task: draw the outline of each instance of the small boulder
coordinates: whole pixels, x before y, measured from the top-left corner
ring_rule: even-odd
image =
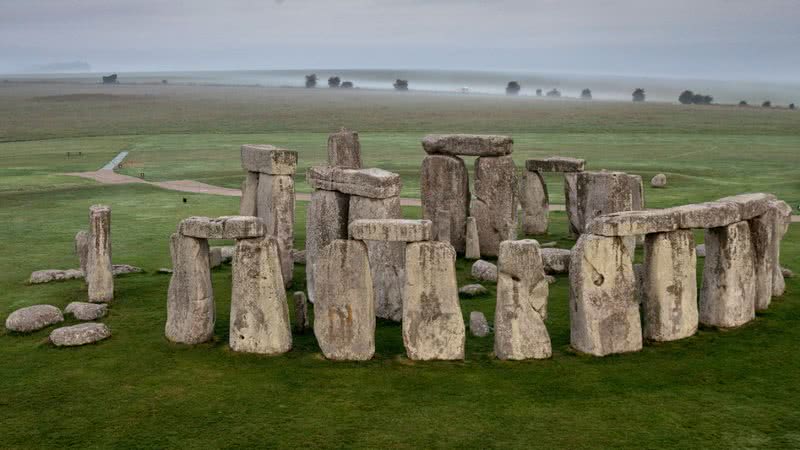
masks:
[[[107,314],[108,308],[106,304],[99,304],[84,302],[72,302],[66,306],[64,312],[67,314],[72,314],[77,320],[87,321],[96,320],[103,317]]]
[[[489,262],[482,260],[477,260],[473,265],[471,269],[471,276],[475,279],[482,281],[486,281],[497,282],[497,266]]]
[[[784,278],[792,278],[794,275],[793,271],[788,268],[780,266],[781,274],[782,274]]]
[[[59,269],[46,269],[32,272],[29,281],[30,284],[40,284],[54,281],[58,281],[82,278],[84,278],[84,274],[81,270],[75,269],[57,270]]]
[[[700,244],[696,246],[696,256],[699,257],[705,257],[706,255],[706,248],[705,244]]]
[[[111,336],[110,330],[105,324],[92,322],[72,326],[57,328],[50,335],[50,339],[51,343],[59,347],[66,346],[79,346],[97,342],[105,339]]]
[[[651,186],[655,188],[660,188],[665,187],[667,183],[667,179],[665,174],[660,173],[656,175],[651,179]]]
[[[302,250],[292,249],[292,258],[294,263],[304,265],[306,264],[306,250]]]
[[[546,280],[548,284],[553,284],[558,280],[553,276],[549,275],[545,275],[544,279]]]
[[[114,276],[133,273],[142,273],[144,270],[138,267],[125,264],[113,264],[112,267],[112,273]]]
[[[25,333],[36,331],[60,322],[64,320],[62,313],[57,307],[50,305],[34,305],[16,310],[8,316],[5,322],[5,327],[10,331]]]
[[[468,297],[472,297],[485,294],[489,291],[483,286],[479,284],[470,284],[462,287],[458,289],[459,295]]]
[[[470,312],[470,331],[474,336],[479,337],[484,337],[490,334],[491,331],[485,315],[481,312],[475,311]]]

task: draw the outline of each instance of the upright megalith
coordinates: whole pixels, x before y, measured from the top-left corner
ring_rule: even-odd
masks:
[[[204,238],[197,238],[175,233],[170,238],[173,271],[169,286],[167,308],[167,320],[165,328],[165,335],[172,343],[197,344],[210,340],[213,336],[215,317],[215,306],[211,281],[208,240]]]
[[[362,168],[361,150],[358,133],[342,128],[339,132],[331,133],[328,138],[327,148],[328,154],[328,166],[357,169]]]
[[[443,242],[450,243],[451,241],[452,222],[450,213],[448,209],[439,208],[441,209],[437,209],[435,221],[437,227],[435,231],[435,240]]]
[[[460,307],[455,269],[455,252],[452,246],[441,241],[410,243],[406,249],[406,280],[404,294],[402,327],[404,344],[408,357],[413,360],[459,360],[464,358],[465,326]]]
[[[240,200],[240,210],[239,214],[243,216],[257,216],[258,189],[259,173],[255,172],[247,172],[242,185],[242,196]]]
[[[314,330],[318,343],[325,357],[334,360],[368,360],[373,357],[375,346],[375,316],[373,290],[366,245],[362,242],[351,240],[335,240],[321,250],[317,256],[315,290],[315,307]]]
[[[642,348],[642,335],[639,305],[636,295],[636,283],[629,249],[624,243],[622,237],[606,237],[589,234],[583,234],[579,239],[572,251],[569,273],[570,283],[570,320],[571,330],[570,337],[572,347],[579,351],[597,356],[604,356],[609,354],[638,351]]]
[[[104,205],[95,205],[90,208],[89,219],[88,251],[86,261],[85,279],[88,287],[88,298],[90,302],[105,303],[113,300],[114,292],[114,286],[112,269],[111,226],[111,208]]]
[[[475,161],[475,196],[470,207],[471,214],[476,219],[478,231],[481,256],[497,256],[499,249],[500,242],[515,238],[517,226],[517,207],[518,203],[516,167],[511,156],[486,157],[482,156]]]
[[[302,291],[293,292],[293,299],[295,311],[295,323],[294,328],[297,333],[304,333],[309,327],[308,304],[306,294]]]
[[[756,291],[754,303],[756,311],[764,311],[770,306],[773,290],[775,260],[778,252],[775,237],[776,228],[775,223],[779,220],[777,209],[769,208],[765,213],[748,221],[753,247],[753,252],[755,276],[754,278]]]
[[[644,205],[643,190],[641,177],[620,172],[580,172],[575,174],[574,180],[567,179],[565,190],[567,197],[567,211],[571,229],[578,234],[587,233],[586,226],[596,217],[610,213],[643,209]]]
[[[519,195],[522,212],[522,229],[524,234],[543,234],[547,232],[549,221],[549,197],[546,184],[541,173],[536,171],[531,171],[525,170],[520,184]]]
[[[473,260],[480,259],[481,255],[480,250],[480,244],[476,219],[471,216],[467,218],[466,225],[466,239],[465,258]]]
[[[76,234],[75,239],[75,251],[77,258],[78,256],[80,270],[85,278],[87,271],[89,245],[89,232],[85,230],[81,230]]]
[[[549,289],[545,276],[538,242],[534,240],[503,241],[499,248],[497,296],[495,315],[495,329],[494,352],[499,359],[509,360],[538,359],[549,358],[552,353],[550,337],[544,323],[547,313],[547,300]]]
[[[670,341],[689,337],[697,331],[698,323],[696,265],[695,245],[692,231],[683,229],[674,231],[646,234],[644,248],[645,256],[641,279],[643,332],[646,339],[657,341]]]
[[[319,254],[323,248],[335,240],[347,238],[348,215],[350,196],[339,192],[323,190],[317,190],[312,193],[307,212],[306,229],[306,273],[309,298],[311,302],[315,303],[316,264]]]
[[[755,305],[756,289],[754,253],[748,221],[740,221],[727,226],[708,229],[705,234],[706,256],[699,305],[700,322],[705,325],[720,327],[738,327],[755,318]]]
[[[469,176],[466,165],[462,159],[456,156],[442,155],[427,155],[423,160],[421,168],[420,184],[423,218],[434,222],[434,228],[439,229],[436,215],[438,210],[445,209],[449,211],[450,225],[450,242],[458,252],[464,252],[466,244],[466,221],[469,214],[470,193],[469,186]]]
[[[278,240],[271,236],[255,238],[237,240],[235,249],[232,276],[229,344],[232,351],[271,355],[284,353],[290,350],[292,346],[291,327],[281,271]]]
[[[776,216],[774,235],[774,243],[775,247],[772,292],[773,297],[783,295],[785,288],[785,280],[780,265],[780,245],[783,238],[788,231],[791,219],[792,208],[784,201],[775,200],[770,202],[770,207],[776,210]]]

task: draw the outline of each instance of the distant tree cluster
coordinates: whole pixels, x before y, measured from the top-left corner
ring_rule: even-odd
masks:
[[[796,108],[796,107],[794,103],[790,103],[792,104],[788,104],[790,105],[788,106],[790,110],[795,110]]]
[[[738,105],[744,107],[744,106],[748,106],[748,102],[744,100],[741,100]]]
[[[352,81],[344,81],[343,83],[342,81],[341,87],[346,89],[353,88],[353,86],[354,86]]]
[[[772,106],[772,104],[770,100],[767,100],[763,102],[762,105],[763,108],[771,108]]]
[[[305,87],[308,88],[315,88],[318,80],[318,78],[316,74],[310,74],[305,76]]]
[[[553,98],[557,98],[561,97],[561,93],[558,89],[554,88],[553,89],[547,92],[546,96],[549,97]]]
[[[408,82],[407,80],[397,79],[393,85],[394,89],[398,91],[408,91],[409,87],[408,86]]]
[[[506,94],[509,95],[518,95],[521,90],[521,88],[520,84],[516,81],[509,81],[506,88]]]
[[[333,76],[328,78],[328,84],[329,88],[339,88],[341,84],[341,79],[337,76]]]
[[[539,89],[536,89],[536,95],[540,97],[543,95],[543,90],[541,88],[537,88]]]
[[[632,96],[632,98],[634,102],[644,102],[646,98],[645,90],[641,88],[637,88],[633,91]]]
[[[684,90],[679,96],[679,102],[682,104],[690,104],[709,105],[714,101],[712,96],[695,93],[690,90]]]
[[[586,88],[582,90],[581,95],[581,99],[587,100],[591,100],[592,98],[592,93],[590,89]]]
[[[102,80],[103,84],[117,84],[118,82],[118,76],[115,72],[114,74],[107,76],[102,76]]]

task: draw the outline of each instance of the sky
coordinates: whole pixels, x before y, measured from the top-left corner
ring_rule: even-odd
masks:
[[[504,70],[562,73],[681,77],[738,80],[800,81],[800,0],[307,0],[134,0],[0,0],[0,73],[26,72],[37,66],[75,61],[89,62],[93,71],[225,70],[230,69],[398,68]]]

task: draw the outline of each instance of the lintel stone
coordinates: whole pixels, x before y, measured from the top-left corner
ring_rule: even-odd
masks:
[[[298,156],[297,152],[276,147],[271,145],[251,144],[241,145],[241,163],[244,170],[251,172],[255,172],[264,173],[272,175],[293,175],[296,170]]]
[[[585,168],[585,160],[583,159],[556,156],[552,156],[542,159],[532,159],[526,160],[525,164],[527,171],[536,172],[582,172]]]
[[[182,220],[179,226],[179,233],[186,236],[203,239],[243,239],[264,236],[266,231],[264,221],[258,217],[248,216],[224,216],[217,218],[201,217],[195,216]]]
[[[467,134],[435,135],[427,135],[422,142],[423,148],[427,154],[436,154],[474,156],[502,156],[511,154],[513,150],[513,139],[507,136],[493,135],[475,135]]]
[[[431,240],[432,228],[432,222],[428,220],[384,219],[362,219],[353,221],[349,226],[349,232],[353,239],[360,240],[367,240],[397,242],[407,242],[426,241]]]
[[[308,183],[315,189],[341,192],[347,194],[380,199],[399,196],[402,184],[399,174],[376,168],[360,169],[351,169],[323,166],[316,166],[309,169],[306,175]]]

